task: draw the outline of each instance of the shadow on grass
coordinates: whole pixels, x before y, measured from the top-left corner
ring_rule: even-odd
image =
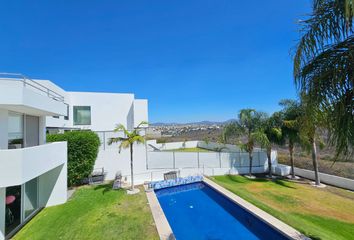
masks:
[[[112,184],[101,184],[103,185],[98,185],[94,187],[94,190],[103,190],[102,193],[103,195],[108,192],[113,191],[113,187]]]
[[[257,177],[253,179],[250,179],[245,176],[241,175],[226,175],[227,179],[233,182],[239,183],[243,183],[258,182],[266,182],[270,181],[264,178],[259,178]]]
[[[295,187],[288,185],[290,184],[282,180],[276,179],[272,181],[274,182],[274,183],[283,187],[291,188],[292,189],[297,189]]]

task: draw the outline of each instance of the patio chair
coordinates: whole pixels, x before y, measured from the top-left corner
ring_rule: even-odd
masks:
[[[164,180],[175,179],[177,178],[177,171],[171,171],[164,174]]]
[[[94,169],[92,173],[90,174],[88,178],[90,186],[91,185],[96,184],[100,184],[104,182],[105,175],[104,168],[96,168],[98,169]]]
[[[122,175],[120,171],[119,170],[116,174],[115,179],[113,183],[113,189],[120,189],[122,186]]]

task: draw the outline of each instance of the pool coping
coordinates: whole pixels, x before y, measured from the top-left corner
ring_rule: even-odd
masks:
[[[154,191],[152,190],[148,190],[148,186],[144,185],[145,191],[149,204],[158,233],[161,240],[174,240],[176,239],[174,235],[166,217],[161,207]]]
[[[203,182],[217,191],[239,206],[243,208],[248,212],[252,214],[263,221],[271,227],[290,239],[299,240],[309,240],[309,238],[298,231],[292,227],[283,222],[266,212],[245,200],[228,190],[211,180],[204,176]]]

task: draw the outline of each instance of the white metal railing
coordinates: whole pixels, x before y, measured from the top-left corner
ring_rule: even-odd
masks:
[[[117,149],[118,143],[117,143],[110,145],[109,144],[110,139],[112,138],[121,137],[125,137],[125,135],[123,131],[113,132],[115,131],[95,131],[95,132],[98,136],[100,140],[101,145],[100,146],[100,150],[115,149]],[[143,128],[139,129],[141,135],[145,135],[145,130],[146,129]],[[133,130],[128,130],[129,132]]]
[[[63,96],[56,92],[37,82],[19,73],[11,73],[1,72],[0,75],[0,80],[2,80],[19,81],[23,83],[24,87],[30,87],[35,89],[43,93],[54,100],[62,102],[64,102],[64,96]]]

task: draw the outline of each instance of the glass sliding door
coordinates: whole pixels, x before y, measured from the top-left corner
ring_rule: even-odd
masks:
[[[24,218],[26,219],[34,212],[38,209],[38,178],[35,178],[25,183],[24,194]]]
[[[25,118],[25,141],[26,147],[38,146],[39,144],[39,117],[28,115],[26,115]]]
[[[22,114],[17,113],[13,112],[9,112],[8,119],[8,149],[24,148],[24,115]]]
[[[21,185],[17,185],[19,186],[15,186],[7,187],[6,190],[5,211],[5,236],[9,234],[12,231],[18,226],[21,224]]]

